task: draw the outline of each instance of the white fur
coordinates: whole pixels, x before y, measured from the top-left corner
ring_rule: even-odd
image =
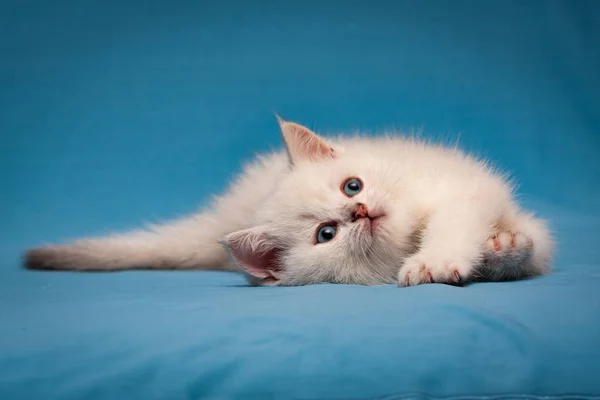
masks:
[[[32,268],[106,270],[141,268],[194,269],[238,269],[227,260],[232,259],[247,272],[252,283],[270,285],[300,285],[327,282],[372,285],[398,282],[402,286],[423,283],[515,279],[543,274],[549,271],[553,243],[545,223],[520,208],[515,200],[512,186],[503,175],[495,172],[490,166],[454,148],[431,144],[395,135],[375,138],[340,137],[326,141],[302,126],[279,120],[288,151],[260,156],[246,168],[225,194],[217,199],[206,211],[166,225],[106,238],[80,240],[70,245],[43,247],[27,252],[27,265]],[[352,223],[352,211],[358,202],[385,214],[378,231],[372,235],[363,233],[362,219]],[[337,234],[331,242],[315,244],[316,231],[321,224],[330,221],[337,223]],[[359,177],[364,184],[363,190],[351,199],[340,188],[348,177]],[[271,250],[277,250],[275,258],[266,258]]]

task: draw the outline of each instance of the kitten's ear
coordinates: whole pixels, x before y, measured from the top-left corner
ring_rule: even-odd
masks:
[[[271,284],[279,280],[278,273],[282,270],[279,258],[283,249],[282,243],[276,238],[270,234],[267,226],[260,226],[234,232],[224,236],[221,240],[221,244],[223,244],[234,262],[247,273],[255,277],[262,279]]]
[[[282,135],[287,148],[289,158],[292,165],[301,160],[314,161],[326,158],[335,158],[335,152],[333,148],[327,144],[327,142],[309,129],[301,125],[292,122],[286,121],[277,115],[275,115],[279,124]]]

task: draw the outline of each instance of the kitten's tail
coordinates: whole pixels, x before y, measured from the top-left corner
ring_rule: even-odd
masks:
[[[220,232],[227,227],[219,226],[216,220],[204,214],[185,219],[162,226],[152,226],[147,229],[121,234],[97,238],[81,239],[65,245],[54,245],[29,249],[25,252],[23,263],[27,269],[48,270],[111,271],[137,269],[166,269],[171,270],[180,269],[223,270],[238,271],[236,267],[230,263],[225,251],[218,242],[219,236],[227,232]]]

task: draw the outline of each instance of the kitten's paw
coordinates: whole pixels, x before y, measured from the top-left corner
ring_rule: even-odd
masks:
[[[403,287],[411,286],[428,283],[436,283],[457,284],[467,277],[467,274],[470,269],[469,263],[461,260],[441,258],[434,255],[426,255],[416,254],[405,261],[398,274],[398,286]]]
[[[518,254],[528,253],[532,251],[534,245],[532,239],[528,236],[519,232],[510,232],[500,232],[487,240],[485,251],[485,255],[493,258],[502,257]]]

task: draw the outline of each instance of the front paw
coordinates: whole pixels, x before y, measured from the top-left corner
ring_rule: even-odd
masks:
[[[432,255],[416,254],[405,261],[398,274],[398,286],[403,287],[411,286],[428,283],[459,284],[462,280],[466,279],[470,269],[469,263],[457,258],[445,258]]]

